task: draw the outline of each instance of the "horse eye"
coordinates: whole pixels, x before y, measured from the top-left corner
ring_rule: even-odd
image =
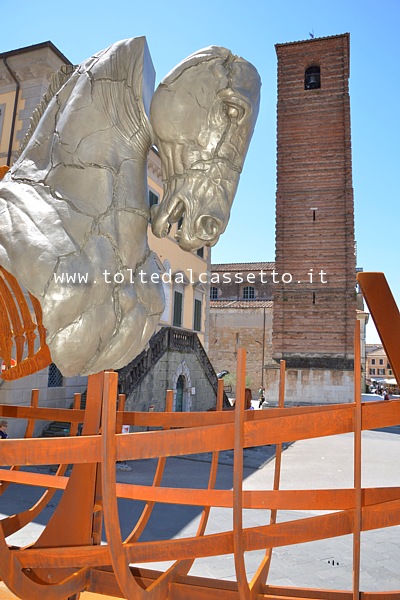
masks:
[[[227,108],[227,112],[228,116],[232,118],[236,118],[239,116],[239,112],[237,108],[237,107],[232,106],[228,106]]]
[[[230,119],[234,119],[238,121],[241,121],[245,114],[245,111],[243,107],[237,104],[226,103],[226,112],[227,114]]]

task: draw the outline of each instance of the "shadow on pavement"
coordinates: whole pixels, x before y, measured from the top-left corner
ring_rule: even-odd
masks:
[[[144,541],[170,539],[177,536],[201,515],[203,507],[157,503],[154,507],[148,523],[140,539]],[[168,487],[182,487],[206,489],[208,485],[212,453],[203,453],[167,459],[161,486]],[[39,499],[44,490],[40,488],[15,484],[11,484],[0,498],[0,514],[9,515],[27,510]],[[145,459],[147,460],[127,461],[125,470],[117,470],[117,481],[151,486],[157,466],[157,459]],[[270,445],[244,449],[244,480],[255,471],[260,469],[275,457],[275,445]],[[145,505],[142,501],[121,499],[118,501],[121,530],[123,538],[128,536],[138,520]],[[232,449],[220,453],[215,489],[231,489],[233,485],[233,469],[234,453]],[[57,492],[41,513],[35,520],[35,524],[43,526],[47,524],[61,496],[61,492]],[[36,471],[42,473],[54,473],[54,467],[48,465],[42,467],[28,467],[24,470]],[[287,448],[290,444],[284,444],[283,449]],[[18,545],[19,541],[13,541]]]

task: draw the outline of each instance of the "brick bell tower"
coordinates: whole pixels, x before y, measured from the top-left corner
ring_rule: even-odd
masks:
[[[284,358],[287,364],[287,393],[294,401],[313,402],[352,401],[353,334],[356,311],[355,289],[356,277],[350,124],[350,103],[348,87],[349,69],[349,34],[276,45],[278,64],[276,234],[276,247],[273,324],[273,357],[275,361]]]

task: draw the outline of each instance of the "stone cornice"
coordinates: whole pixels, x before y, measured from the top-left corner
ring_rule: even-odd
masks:
[[[4,63],[5,58],[9,66],[13,71],[21,84],[31,81],[37,82],[41,77],[50,80],[52,74],[60,68],[63,63],[60,58],[50,47],[44,47],[35,49],[30,52],[0,55],[0,85],[9,85],[15,87],[15,83],[7,69]]]

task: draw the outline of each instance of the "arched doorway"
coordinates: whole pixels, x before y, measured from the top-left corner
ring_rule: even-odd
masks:
[[[184,391],[185,387],[185,379],[184,375],[180,374],[177,380],[176,386],[176,390],[175,411],[178,412],[182,412],[183,410]]]
[[[177,412],[190,412],[192,409],[192,400],[190,392],[192,387],[190,371],[184,360],[178,366],[173,376],[172,387],[174,391],[174,397],[173,410]]]

